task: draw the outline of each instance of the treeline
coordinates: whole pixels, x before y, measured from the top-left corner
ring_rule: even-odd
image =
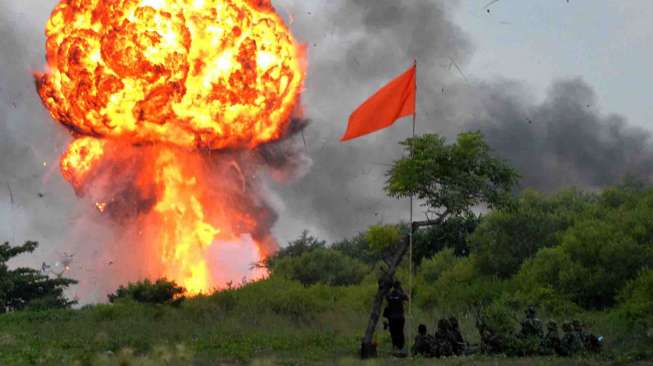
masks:
[[[423,310],[458,314],[483,312],[499,328],[507,328],[506,323],[514,323],[514,311],[532,304],[550,317],[568,317],[573,315],[599,313],[610,317],[628,333],[639,336],[641,341],[652,343],[648,334],[653,326],[653,199],[653,189],[632,182],[597,193],[590,193],[572,189],[549,195],[527,190],[520,193],[507,206],[483,214],[452,218],[441,225],[417,231],[414,237],[413,274],[413,302]],[[267,261],[273,275],[297,281],[305,285],[321,284],[343,286],[374,282],[383,264],[383,252],[374,247],[375,236],[393,236],[408,232],[407,224],[375,226],[359,236],[329,245],[305,232]],[[405,262],[399,276],[407,279],[408,267]]]

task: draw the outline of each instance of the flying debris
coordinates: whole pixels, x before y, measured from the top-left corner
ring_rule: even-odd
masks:
[[[501,0],[492,0],[483,7],[483,9],[487,11],[487,13],[490,13],[490,7],[500,1]]]

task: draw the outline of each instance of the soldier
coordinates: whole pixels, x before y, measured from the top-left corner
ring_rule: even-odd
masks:
[[[489,354],[494,354],[501,353],[505,351],[505,343],[501,336],[497,334],[495,330],[488,326],[482,316],[477,317],[476,325],[481,339],[481,352]]]
[[[541,346],[541,354],[547,355],[551,355],[560,353],[560,341],[557,323],[554,321],[549,321],[547,325],[547,332],[542,341]]]
[[[579,320],[572,320],[572,326],[573,330],[581,341],[583,345],[584,350],[588,352],[594,353],[598,353],[601,349],[601,340],[593,334],[587,332],[583,329],[582,325]]]
[[[456,317],[453,316],[449,318],[449,327],[450,325],[449,334],[449,340],[453,347],[454,354],[459,356],[463,354],[466,348],[466,343],[460,331],[458,321]]]
[[[432,336],[428,334],[426,325],[420,324],[418,327],[418,333],[415,338],[415,342],[413,346],[412,351],[413,357],[418,355],[426,357],[434,357],[433,351],[432,353],[434,341]]]
[[[561,340],[560,350],[559,354],[562,356],[571,356],[577,353],[582,350],[583,344],[578,334],[574,331],[573,326],[570,322],[564,322],[562,327],[564,334]]]
[[[531,304],[526,311],[526,318],[521,324],[521,328],[520,337],[523,338],[536,337],[541,338],[544,334],[543,330],[542,323],[536,316],[535,308]]]
[[[447,319],[440,319],[438,322],[438,327],[437,331],[434,336],[435,348],[435,352],[437,357],[449,357],[454,355],[454,347],[451,341],[450,335],[451,331],[451,325]]]
[[[391,291],[386,297],[387,303],[383,316],[388,319],[389,327],[394,351],[402,355],[405,355],[403,351],[405,344],[404,328],[405,322],[403,302],[408,300],[408,298],[401,287],[401,283],[399,281],[395,281]]]

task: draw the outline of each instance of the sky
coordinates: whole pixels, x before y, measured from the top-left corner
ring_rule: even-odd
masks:
[[[383,192],[386,166],[403,153],[397,143],[410,135],[409,118],[384,131],[342,145],[337,139],[345,131],[348,115],[376,89],[418,60],[418,133],[439,133],[450,138],[462,130],[480,129],[496,152],[522,171],[524,186],[551,192],[572,185],[594,190],[618,182],[628,173],[650,180],[653,167],[653,149],[650,138],[653,122],[648,86],[653,83],[653,51],[646,43],[653,38],[653,3],[648,0],[501,0],[486,8],[487,0],[277,0],[273,3],[288,22],[297,39],[307,47],[309,64],[302,101],[306,117],[310,120],[303,139],[295,135],[297,145],[307,141],[302,154],[307,162],[303,173],[284,185],[269,183],[270,199],[280,216],[273,230],[282,245],[306,230],[330,241],[353,236],[370,224],[407,219],[407,202],[387,198]],[[31,76],[45,65],[43,27],[56,0],[0,1],[0,241],[22,242],[29,239],[41,241],[37,264],[107,241],[111,234],[99,221],[91,220],[80,229],[77,218],[97,215],[95,208],[78,199],[56,169],[58,158],[70,139],[66,131],[51,120],[39,101]]]
[[[487,0],[461,1],[461,8],[455,14],[456,21],[468,34],[474,43],[475,53],[465,71],[470,76],[484,79],[498,77],[518,79],[527,83],[530,90],[539,96],[543,95],[551,80],[566,77],[582,77],[596,91],[598,104],[604,110],[623,114],[631,123],[653,130],[653,112],[650,87],[653,83],[653,49],[650,42],[653,37],[653,28],[650,22],[653,17],[653,2],[645,0],[500,0],[489,7],[489,14],[484,6],[491,2]]]

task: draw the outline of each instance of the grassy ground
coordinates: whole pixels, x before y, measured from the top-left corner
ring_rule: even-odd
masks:
[[[262,365],[340,365],[361,364],[356,357],[361,334],[366,324],[369,302],[375,286],[359,286],[348,288],[331,288],[324,286],[304,287],[295,283],[274,280],[254,284],[241,289],[185,301],[179,308],[131,303],[91,306],[76,310],[13,313],[0,316],[0,365],[230,365],[247,364]],[[456,365],[589,365],[624,363],[635,358],[609,349],[601,357],[590,359],[567,359],[545,358],[514,359],[473,356],[443,360],[395,360],[386,352],[391,348],[388,333],[379,330],[377,338],[381,352],[380,358],[363,364],[373,365],[425,365],[429,364]],[[461,316],[462,331],[471,343],[478,342],[471,318]],[[440,314],[415,311],[413,325],[422,322],[431,325]]]

